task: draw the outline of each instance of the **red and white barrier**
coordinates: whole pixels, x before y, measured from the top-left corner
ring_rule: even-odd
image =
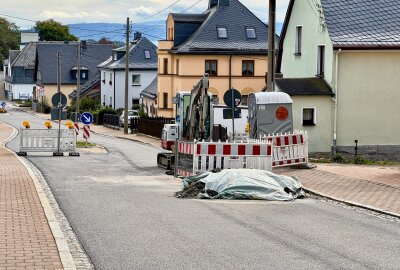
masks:
[[[74,127],[76,135],[78,136],[79,134],[80,129],[79,124],[80,123],[74,123]]]
[[[273,144],[273,162],[272,166],[275,167],[294,166],[292,165],[308,164],[308,136],[306,132],[302,131],[297,131],[292,134],[287,134],[269,135],[261,139],[274,143]]]
[[[85,125],[83,129],[83,138],[87,140],[88,139],[90,138],[90,127],[89,125]]]
[[[178,154],[176,158],[177,172],[178,175],[183,176],[193,175],[199,172],[211,171],[215,169],[229,169],[242,168],[266,170],[272,170],[272,143],[259,141],[261,142],[232,143],[212,142],[178,142]]]

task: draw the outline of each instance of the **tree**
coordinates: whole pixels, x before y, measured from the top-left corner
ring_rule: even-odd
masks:
[[[113,44],[113,43],[109,38],[103,37],[98,41],[98,44]]]
[[[2,64],[4,59],[7,59],[9,54],[9,50],[17,50],[19,47],[19,43],[20,35],[18,27],[13,23],[10,22],[4,18],[0,17],[0,68],[1,70],[3,66]]]
[[[60,23],[52,19],[48,19],[50,20],[36,22],[35,30],[39,33],[39,39],[42,41],[76,41],[79,39],[78,38],[70,33],[69,28],[67,25],[63,25]]]

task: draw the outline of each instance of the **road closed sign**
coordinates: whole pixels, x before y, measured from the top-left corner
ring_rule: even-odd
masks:
[[[276,118],[281,121],[283,121],[287,119],[289,115],[289,112],[287,108],[285,107],[278,107],[276,111]]]

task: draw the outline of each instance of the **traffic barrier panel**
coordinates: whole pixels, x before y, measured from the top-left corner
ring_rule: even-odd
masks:
[[[187,176],[194,175],[200,172],[212,171],[218,169],[236,169],[240,168],[257,169],[271,171],[272,169],[272,143],[263,141],[256,142],[235,143],[211,142],[178,142],[177,156],[176,158],[177,174],[181,176]]]
[[[297,165],[306,164],[308,163],[308,134],[304,131],[296,131],[293,133],[289,134],[285,134],[267,135],[261,139],[273,143],[273,160],[272,167],[280,167]]]

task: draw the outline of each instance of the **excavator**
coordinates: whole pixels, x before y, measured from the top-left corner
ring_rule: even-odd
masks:
[[[172,150],[172,152],[163,152],[158,154],[157,161],[158,166],[170,170],[174,163],[174,154],[173,156],[174,143],[176,139],[189,141],[200,140],[209,140],[212,134],[213,120],[212,116],[213,112],[212,95],[208,94],[209,82],[209,75],[205,74],[201,80],[194,86],[190,93],[188,92],[178,92],[175,99],[176,107],[176,124],[166,124],[163,129],[162,133],[161,144],[162,148],[166,150]]]

